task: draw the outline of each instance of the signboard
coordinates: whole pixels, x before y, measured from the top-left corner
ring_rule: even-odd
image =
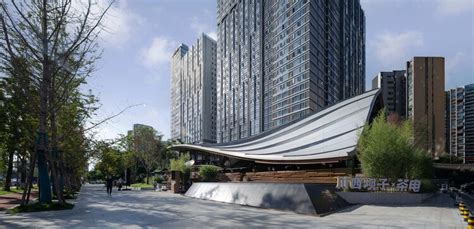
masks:
[[[347,189],[357,191],[355,190],[378,191],[386,191],[409,192],[413,192],[417,193],[420,192],[421,185],[421,181],[416,179],[408,180],[410,179],[398,179],[397,182],[389,183],[387,178],[376,178],[354,177],[349,177],[337,177],[337,183],[336,188],[341,189]]]

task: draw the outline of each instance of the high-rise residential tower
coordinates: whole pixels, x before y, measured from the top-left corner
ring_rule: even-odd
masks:
[[[474,163],[474,84],[470,84],[463,87],[457,87],[446,92],[446,101],[449,103],[446,106],[446,116],[448,120],[446,128],[447,137],[446,138],[448,148],[446,150],[450,156],[460,159],[465,163]]]
[[[216,143],[216,52],[217,42],[203,33],[195,44],[188,48],[186,45],[182,44],[177,48],[172,57],[171,64],[171,139],[175,140],[179,140],[186,143]]]
[[[445,144],[445,94],[444,90],[445,72],[444,57],[415,57],[407,63],[407,68],[406,72],[407,76],[407,117],[413,121],[415,129],[415,140],[426,148],[433,158],[439,157],[444,152]]]
[[[464,104],[465,108],[465,160],[464,158],[465,163],[474,163],[474,84],[469,84],[464,87],[465,91],[465,100]]]
[[[385,108],[388,113],[396,113],[402,118],[406,118],[406,79],[405,70],[395,70],[390,72],[381,72],[377,74],[372,81],[372,89],[379,88],[382,90],[382,96]]]
[[[445,131],[446,131],[447,135],[446,139],[447,145],[446,152],[452,157],[463,159],[465,152],[465,91],[464,87],[458,87],[450,90],[446,92],[446,102],[449,102],[446,106],[446,116],[448,119],[448,125]]]
[[[365,89],[365,17],[359,1],[329,0],[316,1],[300,0],[282,1],[272,0],[266,1],[250,0],[217,1],[218,38],[217,51],[218,60],[217,67],[217,142],[228,142],[254,135],[290,122],[310,113],[314,112],[343,99],[362,93]]]
[[[170,107],[171,115],[170,119],[171,129],[171,139],[175,140],[182,139],[183,125],[183,107],[181,106],[182,102],[182,85],[184,74],[184,61],[183,57],[187,52],[189,48],[185,44],[181,44],[175,51],[171,59],[171,64],[170,69],[171,73],[170,82]]]

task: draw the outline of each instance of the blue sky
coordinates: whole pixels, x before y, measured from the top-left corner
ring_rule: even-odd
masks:
[[[96,136],[102,138],[113,138],[130,130],[135,122],[150,125],[168,137],[170,132],[169,89],[169,61],[172,51],[181,43],[192,45],[202,31],[215,38],[216,24],[216,0],[118,0],[114,4],[104,22],[107,31],[102,33],[100,43],[104,51],[102,57],[97,64],[97,70],[90,79],[84,89],[91,89],[99,98],[102,105],[93,121],[97,121],[116,113],[129,105],[143,104],[132,108],[121,115],[96,129]],[[366,15],[366,83],[369,89],[371,80],[377,72],[405,68],[405,62],[414,56],[444,56],[446,60],[446,89],[474,82],[474,0],[360,0]]]

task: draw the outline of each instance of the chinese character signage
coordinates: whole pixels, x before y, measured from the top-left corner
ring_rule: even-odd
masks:
[[[421,181],[416,179],[411,180],[407,179],[399,179],[395,182],[389,183],[387,178],[376,178],[354,177],[337,177],[337,183],[336,188],[341,189],[347,189],[356,191],[356,190],[379,191],[386,191],[409,192],[416,192],[414,193],[420,192]]]

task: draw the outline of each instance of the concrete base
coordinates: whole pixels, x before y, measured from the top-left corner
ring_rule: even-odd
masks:
[[[336,192],[338,196],[342,197],[346,201],[351,204],[376,204],[374,205],[381,204],[379,205],[390,204],[402,205],[413,204],[419,204],[434,195],[431,193],[423,193],[419,194],[409,193],[386,193],[364,192]]]
[[[348,205],[344,200],[340,198],[335,194],[333,185],[303,184],[267,183],[194,183],[186,193],[185,195],[190,197],[209,200],[265,208],[284,210],[305,214],[318,215],[334,211],[340,208]]]

